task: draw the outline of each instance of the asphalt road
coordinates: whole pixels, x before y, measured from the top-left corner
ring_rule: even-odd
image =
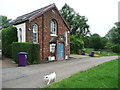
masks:
[[[64,78],[71,76],[71,75],[80,71],[87,70],[87,69],[98,65],[111,60],[118,58],[118,56],[110,56],[108,57],[88,57],[73,59],[62,61],[53,62],[44,64],[35,65],[31,65],[24,67],[19,67],[3,68],[2,71],[2,88],[41,88],[45,86],[45,83],[43,77],[44,76],[53,72],[56,72],[57,76],[57,81],[62,80]]]

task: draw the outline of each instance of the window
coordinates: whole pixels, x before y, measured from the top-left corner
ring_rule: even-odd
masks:
[[[34,24],[33,29],[33,43],[38,43],[38,25],[36,24]]]
[[[56,14],[55,13],[55,12],[52,8],[52,13]]]
[[[52,20],[51,23],[51,36],[56,36],[57,34],[57,22],[54,20]]]
[[[56,44],[50,44],[50,52],[55,53],[55,48]]]
[[[65,32],[65,37],[66,47],[68,44],[68,35],[66,30]]]
[[[22,42],[22,30],[23,29],[19,28],[19,42]]]

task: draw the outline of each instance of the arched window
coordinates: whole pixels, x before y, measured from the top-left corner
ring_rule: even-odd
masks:
[[[23,29],[19,28],[19,42],[22,42],[22,30]]]
[[[56,36],[57,34],[57,24],[56,20],[51,20],[51,36]]]
[[[36,24],[34,24],[33,29],[33,43],[38,43],[38,25]]]

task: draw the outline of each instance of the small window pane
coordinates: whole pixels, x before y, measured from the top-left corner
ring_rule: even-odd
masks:
[[[55,20],[52,20],[51,23],[51,34],[56,35],[57,33],[57,24]]]
[[[19,28],[19,42],[22,42],[22,30],[23,29]]]
[[[55,53],[55,46],[57,45],[53,44],[50,44],[50,52]]]
[[[65,32],[65,37],[66,45],[68,45],[68,34],[66,30]]]
[[[33,43],[38,43],[38,25],[36,23],[33,27]]]

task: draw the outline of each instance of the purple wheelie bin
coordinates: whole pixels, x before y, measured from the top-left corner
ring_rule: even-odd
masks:
[[[91,54],[92,58],[94,55],[94,51],[92,51]]]
[[[25,52],[20,52],[18,53],[19,57],[19,62],[18,66],[26,66],[27,64],[27,54],[29,53]]]

